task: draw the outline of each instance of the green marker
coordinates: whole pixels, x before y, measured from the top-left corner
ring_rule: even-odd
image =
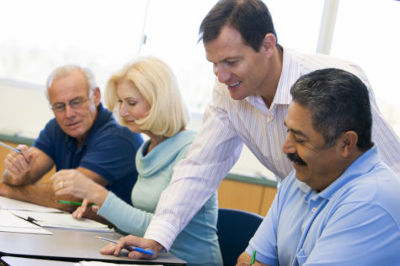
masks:
[[[66,200],[57,200],[58,203],[67,204],[71,205],[82,206],[82,202],[64,201]],[[94,205],[94,203],[89,203],[88,206],[90,206]]]
[[[255,261],[256,254],[256,250],[254,250],[252,255],[250,265],[254,265]]]

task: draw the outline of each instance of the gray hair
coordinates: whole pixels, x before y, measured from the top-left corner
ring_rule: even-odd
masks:
[[[94,76],[93,72],[88,68],[81,67],[77,65],[69,64],[70,65],[65,65],[58,67],[52,71],[47,80],[46,85],[46,96],[49,101],[50,101],[49,94],[49,89],[52,85],[53,81],[66,76],[75,71],[75,70],[79,70],[86,78],[88,83],[89,91],[89,97],[91,96],[94,90],[98,87],[96,82]]]

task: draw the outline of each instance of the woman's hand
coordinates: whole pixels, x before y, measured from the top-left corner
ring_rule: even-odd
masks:
[[[69,195],[88,200],[88,202],[92,202],[99,206],[102,205],[108,193],[108,191],[102,186],[95,182],[91,179],[87,177],[79,171],[75,169],[69,170],[61,170],[54,174],[50,179],[53,183],[52,186],[56,196]],[[87,207],[86,205],[84,211],[86,211]]]

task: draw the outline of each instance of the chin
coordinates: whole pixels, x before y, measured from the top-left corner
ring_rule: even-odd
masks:
[[[242,100],[246,98],[247,96],[248,95],[243,95],[236,93],[230,92],[230,95],[233,100]]]
[[[295,175],[298,180],[305,183],[308,179],[308,174],[304,171],[303,171],[296,169],[296,171]]]

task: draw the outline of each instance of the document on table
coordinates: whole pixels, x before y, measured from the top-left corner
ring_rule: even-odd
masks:
[[[104,266],[121,265],[127,265],[131,266],[140,265],[148,265],[146,264],[123,264],[117,263],[119,264],[113,263],[104,262],[98,261],[80,261],[82,262],[75,263],[74,266]],[[158,264],[156,265],[152,265],[155,266],[162,266],[162,264]]]
[[[71,213],[53,213],[43,212],[21,211],[10,211],[15,215],[27,219],[34,221],[37,224],[44,227],[48,227],[68,229],[81,230],[91,231],[108,232],[113,231],[107,225],[85,218],[78,220],[72,217]]]
[[[56,212],[60,213],[63,211],[53,208],[51,208],[35,204],[17,200],[12,199],[0,196],[0,209],[7,210],[22,210],[40,212]]]
[[[44,234],[52,234],[51,232],[42,228],[41,227],[13,215],[10,211],[6,210],[0,210],[0,231],[3,232],[23,233]]]

